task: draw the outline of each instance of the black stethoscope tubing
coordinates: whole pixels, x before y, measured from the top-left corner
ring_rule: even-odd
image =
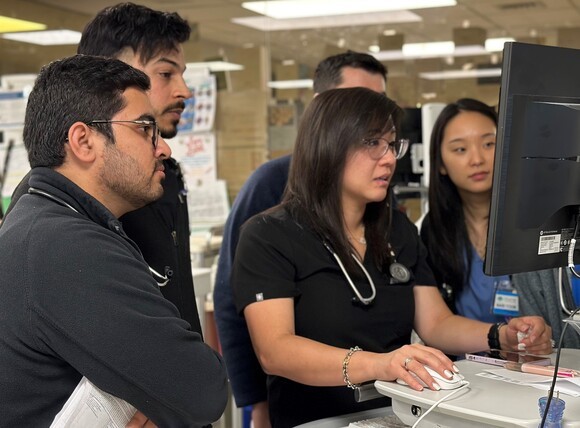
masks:
[[[29,194],[35,194],[46,198],[55,202],[60,205],[68,208],[79,214],[79,211],[65,201],[60,198],[45,191],[31,187],[27,190]],[[163,275],[158,272],[150,266],[148,265],[149,270],[152,275],[157,283],[159,287],[165,286],[170,280],[167,275]]]

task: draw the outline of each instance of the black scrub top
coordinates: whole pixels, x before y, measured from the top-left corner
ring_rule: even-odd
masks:
[[[273,211],[255,216],[242,227],[233,268],[232,281],[237,308],[242,313],[247,305],[257,301],[275,298],[293,298],[295,302],[295,334],[333,346],[347,348],[358,346],[367,351],[388,352],[409,343],[415,312],[414,307],[413,284],[436,286],[432,273],[426,262],[426,250],[419,238],[416,227],[400,211],[394,211],[390,241],[396,260],[411,271],[411,279],[405,283],[394,283],[388,272],[381,272],[375,265],[368,250],[363,264],[373,280],[377,291],[376,299],[369,305],[353,301],[354,294],[334,257],[315,233],[292,219],[284,209],[280,207]],[[355,403],[353,391],[345,386],[335,387],[313,387],[297,383],[278,376],[268,376],[268,397],[271,419],[275,427],[290,427],[317,419],[360,411],[389,405],[389,400],[380,398],[361,403]],[[349,274],[363,297],[371,296],[371,286],[362,271]]]

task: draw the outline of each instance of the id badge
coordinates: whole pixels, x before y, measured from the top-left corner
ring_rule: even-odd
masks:
[[[511,317],[517,317],[519,314],[519,297],[517,291],[513,286],[510,280],[501,280],[496,283],[493,307],[493,313],[496,315],[501,315]]]

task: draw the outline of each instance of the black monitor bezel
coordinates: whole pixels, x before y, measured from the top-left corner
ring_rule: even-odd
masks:
[[[493,276],[558,267],[567,265],[567,255],[565,251],[540,256],[538,242],[532,244],[544,230],[574,227],[575,218],[568,212],[557,212],[554,218],[550,218],[542,227],[525,229],[519,229],[516,225],[517,210],[507,198],[517,198],[518,174],[518,160],[514,153],[519,143],[511,140],[513,131],[518,132],[513,123],[514,105],[523,97],[539,99],[580,99],[580,50],[558,47],[511,42],[505,44],[503,58],[500,93],[497,141],[486,253],[484,267],[485,274]]]

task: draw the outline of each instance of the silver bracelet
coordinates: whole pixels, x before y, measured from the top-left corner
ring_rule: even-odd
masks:
[[[350,381],[348,373],[348,365],[353,354],[358,351],[362,351],[361,347],[356,346],[351,348],[350,348],[343,361],[342,368],[343,376],[343,380],[347,387],[352,388],[350,389],[355,389],[361,385],[359,384],[354,384]]]

